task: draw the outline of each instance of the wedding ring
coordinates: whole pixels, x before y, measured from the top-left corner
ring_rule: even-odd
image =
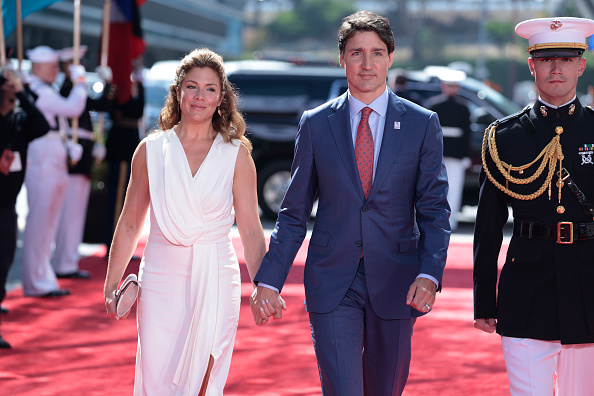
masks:
[[[425,304],[425,306],[428,310],[432,308],[427,304]]]

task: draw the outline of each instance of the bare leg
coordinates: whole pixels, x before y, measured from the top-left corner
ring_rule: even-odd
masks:
[[[207,387],[209,380],[210,374],[214,363],[214,359],[212,355],[210,355],[209,363],[203,381],[200,391],[198,396],[205,396],[206,394]]]

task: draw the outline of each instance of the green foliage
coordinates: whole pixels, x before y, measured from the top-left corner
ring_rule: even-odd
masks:
[[[327,0],[304,0],[295,5],[294,10],[279,14],[278,17],[267,26],[270,38],[277,42],[284,42],[309,38],[313,38],[324,41],[336,41],[336,36],[341,19],[355,11],[351,1]]]
[[[508,20],[506,21],[494,20],[486,23],[486,30],[489,37],[492,41],[498,44],[504,45],[508,43],[510,39],[511,34],[514,30],[515,26],[513,22]]]

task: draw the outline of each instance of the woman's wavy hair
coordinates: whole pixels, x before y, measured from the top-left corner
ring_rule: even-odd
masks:
[[[182,60],[176,71],[175,79],[170,86],[169,92],[164,106],[161,111],[158,123],[161,130],[167,130],[172,128],[180,122],[181,118],[181,114],[180,105],[177,98],[177,92],[181,85],[183,80],[189,71],[195,68],[210,68],[218,75],[222,90],[221,91],[223,98],[218,110],[213,114],[212,121],[212,125],[215,131],[221,134],[227,143],[232,139],[236,139],[242,142],[248,149],[251,153],[252,146],[251,143],[245,136],[246,124],[244,118],[237,109],[237,101],[236,92],[233,86],[229,81],[225,73],[223,63],[223,58],[214,52],[206,48],[200,48],[194,50],[185,56]]]

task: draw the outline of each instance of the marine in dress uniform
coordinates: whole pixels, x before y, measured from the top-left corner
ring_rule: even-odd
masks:
[[[502,337],[502,346],[512,395],[543,395],[548,394],[567,395],[590,395],[594,394],[594,268],[594,131],[594,111],[580,103],[576,96],[576,85],[586,66],[582,53],[586,49],[585,38],[594,33],[594,21],[580,18],[544,18],[522,22],[516,26],[516,33],[529,40],[529,66],[541,94],[535,104],[521,112],[495,122],[486,131],[483,143],[483,170],[480,177],[481,186],[474,238],[474,291],[475,327],[488,332],[497,331]],[[508,204],[513,212],[514,228],[497,289],[498,257],[502,241],[502,230],[508,218]]]
[[[32,99],[28,97],[19,78],[11,72],[5,72],[0,77],[0,192],[0,255],[0,304],[6,295],[6,283],[8,273],[14,259],[17,243],[17,214],[15,209],[17,197],[24,180],[28,144],[34,139],[40,137],[49,131],[49,125],[43,115],[35,106]],[[0,348],[11,348],[10,344],[3,339],[0,334]],[[16,107],[18,98],[21,107]]]
[[[463,71],[451,70],[440,75],[442,94],[434,97],[426,104],[427,108],[434,111],[438,114],[443,133],[444,155],[444,160],[448,176],[448,182],[449,186],[447,199],[451,209],[450,222],[451,229],[455,230],[458,224],[457,216],[461,208],[466,170],[470,165],[470,141],[471,137],[470,122],[470,114],[467,104],[458,94],[460,83],[467,77]]]
[[[84,67],[71,68],[72,78],[77,82],[69,96],[65,99],[52,86],[59,70],[58,59],[58,52],[46,46],[40,46],[26,52],[32,63],[32,73],[29,84],[31,90],[36,99],[36,106],[44,115],[50,126],[50,131],[42,137],[36,139],[29,145],[29,149],[25,179],[29,209],[23,239],[23,260],[22,267],[23,291],[25,296],[43,296],[58,297],[71,293],[67,290],[59,288],[57,278],[50,262],[52,246],[56,236],[59,217],[65,199],[68,182],[68,157],[74,160],[79,160],[83,149],[78,145],[73,144],[67,140],[68,123],[67,118],[79,117],[85,108],[87,92]]]
[[[101,97],[94,99],[88,96],[85,109],[79,118],[77,133],[77,139],[83,150],[81,159],[74,164],[69,161],[68,172],[68,184],[65,201],[60,216],[52,264],[58,278],[90,278],[90,273],[84,270],[80,270],[78,266],[79,259],[78,248],[83,238],[87,210],[91,188],[91,172],[94,159],[103,160],[105,149],[101,142],[95,142],[93,134],[93,126],[90,111],[93,110],[107,112],[111,111],[114,92],[110,83],[107,81]],[[62,68],[66,76],[60,90],[60,94],[64,97],[68,97],[74,86],[67,69],[75,56],[72,48],[65,48],[60,51],[59,58],[62,64]],[[111,69],[103,71],[102,79],[110,80]],[[81,57],[86,53],[87,47],[80,46]]]

